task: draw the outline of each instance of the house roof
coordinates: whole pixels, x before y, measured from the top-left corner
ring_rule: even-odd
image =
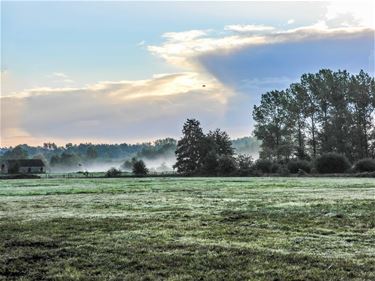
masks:
[[[14,159],[10,160],[6,160],[5,162],[10,166],[18,165],[20,167],[43,167],[45,166],[44,162],[40,159]]]

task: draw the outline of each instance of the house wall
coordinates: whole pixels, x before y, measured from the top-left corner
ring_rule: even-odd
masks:
[[[45,173],[45,167],[20,167],[19,170],[20,173]]]
[[[8,165],[5,163],[0,163],[0,169],[1,167],[0,173],[8,173]]]

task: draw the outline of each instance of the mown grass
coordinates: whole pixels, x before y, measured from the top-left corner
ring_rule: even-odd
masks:
[[[30,180],[4,180],[0,182],[0,280],[375,280],[375,183],[374,179],[334,178],[160,178],[131,179],[122,178],[118,179],[52,179]]]

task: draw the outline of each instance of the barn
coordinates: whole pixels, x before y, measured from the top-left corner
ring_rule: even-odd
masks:
[[[45,173],[46,169],[45,165],[43,161],[39,159],[14,159],[12,160],[5,160],[1,162],[1,173],[6,174],[36,174]]]

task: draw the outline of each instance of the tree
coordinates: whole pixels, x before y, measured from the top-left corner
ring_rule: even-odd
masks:
[[[309,158],[306,149],[306,130],[307,126],[306,117],[308,114],[308,109],[309,105],[307,93],[305,89],[302,85],[298,83],[293,83],[287,91],[290,96],[289,108],[287,109],[290,113],[291,122],[294,128],[293,133],[297,144],[295,150],[295,155],[300,159],[304,159]]]
[[[148,170],[143,160],[137,160],[133,163],[133,167],[132,171],[134,175],[140,176],[144,176],[148,174]]]
[[[211,140],[211,144],[215,147],[212,147],[216,152],[219,155],[232,155],[234,154],[234,150],[232,146],[232,143],[229,136],[225,131],[221,131],[220,129],[217,129],[213,131],[209,131],[209,132],[206,137]]]
[[[310,137],[307,141],[311,148],[311,154],[314,159],[317,155],[318,144],[317,141],[317,117],[318,109],[317,100],[313,90],[314,90],[314,76],[311,74],[305,74],[301,76],[301,81],[299,90],[301,91],[300,94],[304,95],[306,104],[304,106],[305,110],[306,126],[307,131],[306,134]]]
[[[87,158],[92,160],[97,158],[98,156],[97,150],[96,150],[94,146],[90,146],[87,148],[86,155]]]
[[[219,130],[221,129],[215,129],[217,130],[211,131],[207,134],[202,142],[202,149],[201,147],[202,155],[202,173],[206,175],[226,175],[231,168],[228,167],[236,166],[234,157],[233,159],[234,151],[231,141],[228,134],[224,131]]]
[[[291,138],[292,131],[292,127],[290,115],[287,109],[288,109],[290,101],[290,96],[288,92],[284,91],[272,91],[262,95],[260,106],[254,106],[253,115],[254,120],[257,122],[255,126],[254,133],[255,136],[262,141],[261,148],[263,148],[261,154],[262,158],[274,159],[276,160],[289,159],[291,155],[293,146]]]
[[[137,158],[136,157],[132,157],[129,161],[129,159],[124,162],[121,166],[121,170],[122,169],[126,171],[128,171],[132,170],[134,164],[137,160]]]
[[[201,166],[202,154],[202,142],[204,139],[204,135],[202,130],[200,126],[200,122],[195,119],[188,119],[184,124],[182,132],[183,132],[183,137],[178,141],[176,150],[175,154],[177,159],[176,163],[174,166],[177,170],[178,173],[187,174],[191,175],[196,173],[200,170]]]
[[[352,136],[352,145],[353,155],[355,159],[365,158],[370,156],[370,142],[372,138],[371,131],[374,121],[375,99],[375,80],[362,70],[361,70],[359,74],[351,77],[349,89],[349,99],[350,107],[352,111],[353,121],[351,128]]]
[[[105,176],[108,177],[116,177],[121,176],[121,171],[113,167],[111,168],[106,172]]]
[[[227,155],[223,154],[225,155],[220,155],[218,158],[218,168],[217,168],[219,177],[220,176],[224,176],[233,175],[237,169],[237,167],[235,159],[230,155]]]
[[[8,151],[4,153],[3,158],[6,159],[24,159],[28,158],[28,152],[24,149],[22,145],[19,145],[13,148],[13,149]]]
[[[237,163],[238,171],[239,175],[244,176],[250,175],[252,171],[253,159],[250,155],[241,154],[237,156]]]
[[[43,143],[43,148],[46,150],[55,150],[57,149],[57,145],[54,143],[49,142],[47,143]]]
[[[327,69],[322,69],[318,73],[301,75],[301,82],[292,84],[286,91],[272,91],[266,93],[262,96],[260,105],[254,107],[253,116],[256,123],[254,133],[262,142],[260,156],[261,158],[286,162],[294,158],[309,160],[325,153],[333,152],[343,154],[351,161],[355,161],[361,158],[370,157],[375,157],[375,125],[374,121],[375,101],[375,85],[374,78],[362,71],[357,75],[351,75],[346,71],[334,71]]]

